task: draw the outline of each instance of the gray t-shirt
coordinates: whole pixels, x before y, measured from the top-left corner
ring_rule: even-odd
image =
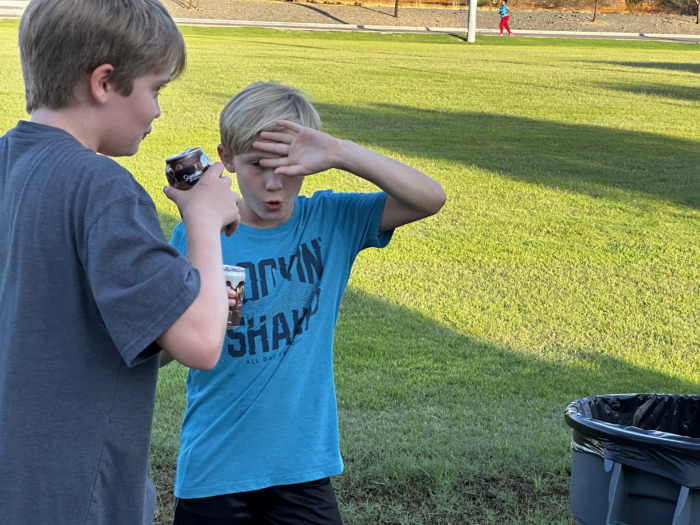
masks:
[[[160,350],[153,341],[172,325],[194,300],[199,290],[199,274],[164,237],[152,199],[128,171],[109,159],[81,146],[70,134],[56,128],[22,121],[0,139],[0,522],[11,524],[49,524],[151,525],[156,493],[150,480],[148,456]]]

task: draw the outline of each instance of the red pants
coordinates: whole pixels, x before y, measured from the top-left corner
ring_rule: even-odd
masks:
[[[510,35],[511,31],[508,24],[509,18],[509,16],[505,16],[500,19],[500,32],[502,35],[504,28],[508,31]]]

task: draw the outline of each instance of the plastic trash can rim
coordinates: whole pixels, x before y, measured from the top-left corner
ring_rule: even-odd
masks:
[[[565,421],[569,427],[591,437],[640,446],[645,448],[650,447],[671,447],[694,456],[700,457],[700,439],[656,430],[645,430],[637,427],[621,425],[614,423],[609,423],[588,417],[580,412],[579,407],[584,403],[597,399],[624,400],[645,395],[661,397],[670,396],[666,394],[619,394],[615,395],[592,396],[580,399],[569,404],[565,411]],[[687,395],[689,396],[672,395],[696,400],[700,403],[700,396]]]

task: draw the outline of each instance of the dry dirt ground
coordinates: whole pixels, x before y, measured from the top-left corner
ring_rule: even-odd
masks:
[[[286,1],[234,0],[199,0],[199,9],[185,9],[190,0],[161,0],[175,18],[221,19],[272,22],[360,24],[390,26],[467,28],[467,13],[466,9],[400,8],[398,18],[393,18],[393,7],[369,5],[334,5],[317,2],[307,3]],[[512,9],[510,24],[512,30],[584,31],[671,34],[700,34],[700,25],[696,25],[694,16],[634,14],[598,14],[596,22],[591,22],[592,12],[519,11],[517,7]],[[478,10],[477,28],[498,28],[499,18],[495,10]]]

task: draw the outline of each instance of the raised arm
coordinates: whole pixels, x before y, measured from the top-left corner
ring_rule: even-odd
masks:
[[[338,156],[340,163],[339,168],[354,174],[373,183],[388,194],[378,231],[390,230],[427,217],[437,213],[446,202],[446,196],[440,184],[417,169],[348,141],[343,141]]]
[[[437,213],[446,202],[446,196],[440,184],[417,169],[348,141],[337,139],[327,134],[286,121],[277,121],[277,125],[286,129],[280,132],[262,132],[260,141],[253,143],[256,149],[279,154],[280,158],[259,160],[264,167],[274,167],[276,173],[292,176],[311,175],[331,168],[342,169],[371,182],[388,194],[380,224],[379,231],[390,230]]]
[[[193,267],[200,272],[200,291],[190,307],[156,341],[168,353],[161,356],[161,366],[174,359],[191,368],[211,370],[218,362],[225,334],[228,304],[221,250],[220,231],[224,226],[228,235],[234,234],[239,219],[237,204],[239,197],[230,190],[231,180],[227,177],[221,178],[223,167],[219,162],[210,167],[193,188],[186,192],[168,187],[165,194],[179,206],[187,232],[187,255]]]

